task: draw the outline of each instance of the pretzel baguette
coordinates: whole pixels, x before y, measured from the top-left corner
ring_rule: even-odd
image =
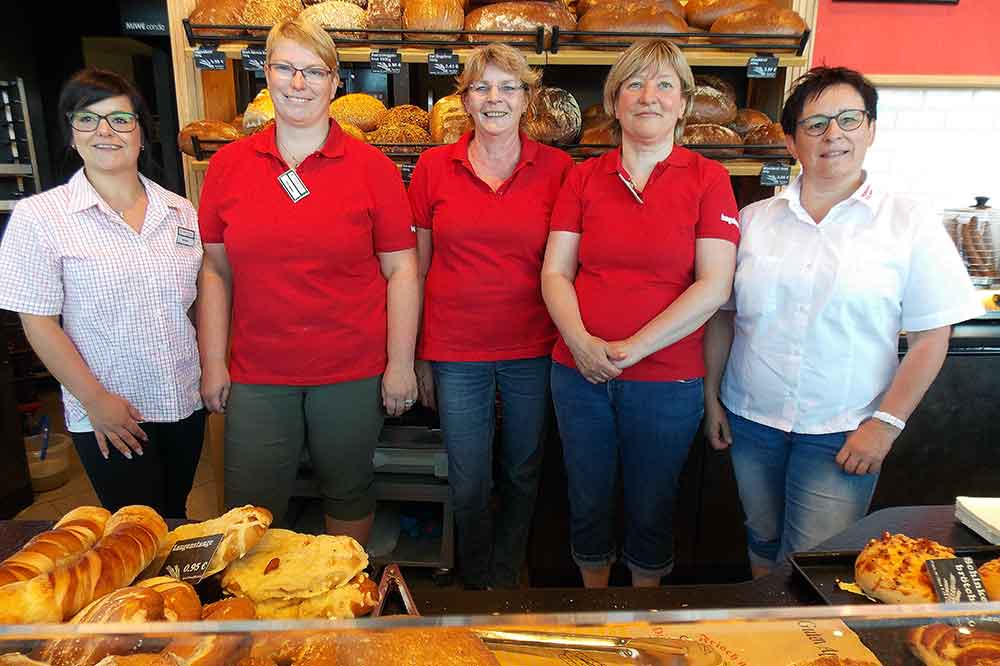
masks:
[[[0,563],[0,586],[32,578],[41,574],[50,572],[59,567],[71,562],[88,550],[101,538],[110,515],[108,511],[100,507],[84,506],[70,511],[50,530],[37,535],[16,553]]]
[[[129,584],[152,561],[167,533],[167,528],[163,520],[153,509],[143,506],[123,507],[108,519],[105,534],[96,546],[71,563],[65,564],[48,573],[0,587],[0,624],[11,624],[41,622],[58,622],[70,618],[92,601]]]

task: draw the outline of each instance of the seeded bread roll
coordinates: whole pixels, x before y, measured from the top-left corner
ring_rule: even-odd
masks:
[[[773,5],[769,0],[688,0],[685,10],[685,17],[688,23],[699,28],[708,30],[716,20],[726,15],[765,5]]]
[[[521,121],[521,127],[531,138],[544,143],[564,144],[573,142],[580,133],[582,122],[580,109],[574,97],[564,89],[552,87],[543,87],[537,91]]]
[[[301,12],[300,17],[318,24],[326,28],[339,28],[365,30],[368,22],[366,11],[356,4],[339,0],[327,0],[308,7]],[[334,39],[361,39],[365,37],[365,33],[346,30],[330,33]]]
[[[687,25],[683,18],[655,3],[651,3],[647,0],[626,0],[625,2],[596,5],[580,18],[577,25],[578,31],[656,33],[687,33]],[[594,36],[585,35],[577,38],[582,42],[634,42],[636,37]],[[687,37],[672,37],[671,41],[679,43],[687,42]]]
[[[429,133],[419,126],[407,123],[381,125],[378,129],[365,135],[365,140],[372,144],[398,144],[421,143],[431,143],[431,138]],[[386,152],[420,152],[420,147],[390,147],[382,149]]]
[[[464,28],[468,31],[493,31],[512,32],[535,31],[539,25],[544,27],[546,48],[549,45],[553,26],[559,26],[560,30],[574,30],[576,26],[576,18],[563,3],[558,3],[531,1],[503,2],[487,5],[471,11],[465,18]],[[467,41],[502,41],[506,39],[503,35],[466,35]]]
[[[369,132],[377,128],[378,118],[387,110],[382,102],[373,96],[363,93],[352,93],[335,99],[329,106],[329,115],[341,123],[348,123],[356,126],[364,132]]]
[[[442,30],[459,31],[463,30],[465,16],[462,0],[406,0],[403,4],[403,27],[412,30]],[[459,40],[460,34],[432,33],[406,33],[405,38],[409,40],[451,42]]]
[[[285,20],[295,18],[303,8],[300,0],[247,0],[242,16],[241,24],[248,25],[273,26]],[[250,32],[256,35],[266,35],[268,31],[259,30]]]
[[[780,123],[767,123],[767,124],[754,127],[744,136],[744,143],[750,145],[769,145],[780,146],[780,148],[770,149],[747,149],[748,154],[759,155],[785,155],[787,151],[784,132]]]
[[[769,116],[758,110],[747,108],[741,108],[737,110],[736,117],[726,126],[735,131],[742,136],[757,126],[766,125],[770,125],[772,121]]]
[[[411,104],[403,104],[388,109],[379,116],[377,120],[377,126],[390,125],[404,123],[415,125],[429,132],[430,122],[430,114],[421,108]]]
[[[736,117],[737,110],[734,103],[725,95],[716,89],[705,86],[697,86],[693,95],[693,108],[686,121],[693,124],[703,124],[707,123],[725,125],[733,121]]]
[[[430,115],[430,135],[433,143],[454,143],[465,133],[472,130],[474,126],[471,118],[465,109],[460,96],[456,95],[448,95],[438,100],[432,108]]]
[[[687,146],[694,146],[705,149],[700,151],[707,157],[715,159],[726,159],[740,157],[743,152],[742,148],[711,149],[711,146],[722,144],[743,144],[741,137],[732,130],[723,126],[715,124],[689,124],[685,128],[681,143]]]

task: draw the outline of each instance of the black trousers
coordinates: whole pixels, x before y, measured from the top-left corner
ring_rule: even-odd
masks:
[[[94,433],[71,433],[75,447],[85,470],[103,506],[113,512],[126,505],[141,504],[152,507],[165,518],[186,518],[186,499],[192,487],[201,452],[204,437],[206,414],[204,410],[198,410],[184,420],[170,423],[145,422],[139,425],[150,439],[142,445],[143,456],[133,454],[131,461],[109,444],[110,452],[107,460],[100,453]]]

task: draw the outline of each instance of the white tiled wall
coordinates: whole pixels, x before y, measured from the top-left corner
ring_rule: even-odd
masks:
[[[865,167],[870,174],[895,192],[902,193],[925,203],[934,210],[972,205],[976,196],[989,196],[993,207],[1000,207],[1000,90],[880,88],[876,139],[866,158]]]

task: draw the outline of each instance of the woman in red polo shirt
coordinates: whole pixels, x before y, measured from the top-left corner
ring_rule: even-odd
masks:
[[[539,144],[519,132],[519,121],[540,78],[521,53],[507,45],[493,44],[477,49],[467,61],[457,89],[475,127],[455,144],[425,151],[418,161],[408,190],[416,222],[420,270],[426,281],[423,322],[418,352],[422,388],[433,384],[449,459],[449,482],[456,523],[462,580],[468,588],[516,587],[523,562],[538,483],[548,400],[550,352],[557,334],[541,299],[540,274],[551,208],[572,161],[564,152]],[[501,506],[494,519],[491,510],[495,400],[499,390],[502,409],[497,489]],[[433,387],[421,390],[422,400],[433,402]]]
[[[419,310],[419,288],[412,218],[398,170],[376,149],[345,135],[327,114],[338,84],[336,47],[327,32],[309,21],[291,20],[275,26],[268,36],[266,77],[276,115],[275,126],[224,148],[213,157],[202,189],[199,214],[206,255],[199,284],[198,337],[203,366],[202,393],[207,408],[227,414],[225,437],[225,492],[227,505],[259,504],[271,509],[277,521],[284,517],[304,444],[308,446],[324,499],[327,532],[367,540],[374,512],[372,455],[382,423],[382,407],[395,416],[413,403],[417,395],[413,353]],[[231,361],[227,371],[225,356],[232,322]]]
[[[616,553],[614,531],[616,475],[621,461],[626,519],[623,553],[635,586],[655,586],[673,567],[672,521],[678,478],[703,412],[703,325],[731,293],[738,237],[737,208],[727,172],[721,165],[676,145],[692,103],[693,75],[680,50],[665,39],[638,42],[625,51],[610,71],[604,87],[604,106],[621,135],[621,147],[577,166],[568,177],[554,209],[542,277],[544,299],[561,336],[553,352],[552,393],[564,451],[570,496],[572,553],[587,587],[606,587]]]

